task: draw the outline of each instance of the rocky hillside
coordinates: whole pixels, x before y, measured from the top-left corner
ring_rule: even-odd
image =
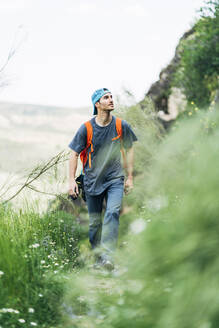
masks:
[[[174,57],[170,62],[167,67],[166,67],[161,71],[159,76],[159,80],[152,84],[150,88],[144,97],[150,97],[152,100],[158,113],[158,115],[163,121],[167,122],[175,119],[180,111],[184,110],[186,102],[183,94],[180,89],[176,88],[172,88],[171,84],[172,82],[173,76],[177,69],[178,64],[180,60],[181,43],[187,38],[191,38],[194,32],[193,28],[183,34],[176,48]],[[144,107],[144,98],[140,103],[141,106]]]

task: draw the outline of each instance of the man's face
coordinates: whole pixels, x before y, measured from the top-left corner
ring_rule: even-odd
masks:
[[[103,111],[110,111],[114,110],[114,105],[112,95],[111,93],[106,93],[106,94],[102,96],[96,104],[97,109]]]

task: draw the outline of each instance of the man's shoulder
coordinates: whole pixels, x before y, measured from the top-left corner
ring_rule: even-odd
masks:
[[[93,117],[86,122],[84,124],[88,122],[90,122],[93,127],[95,126],[95,117]]]
[[[123,126],[127,125],[127,121],[122,118],[119,116],[113,116],[114,121],[116,124],[116,121],[121,121],[122,123],[122,125],[125,125]]]
[[[78,130],[78,133],[81,135],[85,135],[87,132],[86,124],[85,123],[87,122],[85,122],[82,124],[81,125]]]
[[[120,117],[117,117],[113,116],[115,125],[116,125],[116,122],[117,120],[121,120],[121,127],[123,131],[129,129],[130,127],[129,123],[124,119]]]
[[[122,124],[127,125],[128,124],[126,120],[119,116],[113,116],[113,117],[115,121],[115,123],[117,119],[122,121]]]
[[[130,128],[130,126],[128,122],[126,120],[122,119],[122,128],[125,129]]]

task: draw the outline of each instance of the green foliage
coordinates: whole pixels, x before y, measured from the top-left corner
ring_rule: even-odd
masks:
[[[217,274],[219,269],[218,251],[219,243],[218,235],[219,229],[218,215],[219,211],[219,177],[218,173],[219,159],[219,148],[218,144],[219,132],[219,115],[216,109],[207,114],[202,112],[189,120],[182,121],[179,127],[171,132],[157,149],[157,155],[150,170],[150,178],[141,177],[136,186],[135,196],[142,195],[127,237],[128,243],[126,250],[121,253],[118,259],[119,267],[115,274],[84,272],[80,278],[75,276],[69,282],[69,286],[65,300],[69,307],[65,327],[99,327],[103,328],[150,327],[162,328],[167,327],[215,328],[219,326],[219,291]]]
[[[135,170],[136,174],[141,174],[143,168],[147,169],[151,162],[156,152],[156,148],[159,143],[162,139],[162,135],[164,132],[162,125],[158,121],[156,112],[152,102],[149,98],[145,97],[144,102],[141,106],[138,104],[134,104],[128,107],[120,108],[118,115],[129,123],[133,129],[139,141],[134,144],[135,154]]]
[[[140,107],[139,104],[132,104],[130,107],[124,106],[119,109],[118,116],[126,120],[130,124],[138,139],[138,141],[134,143],[134,167],[135,185],[139,183],[143,178],[142,173],[144,172],[145,181],[147,181],[150,174],[150,167],[156,154],[157,148],[164,136],[164,131],[163,127],[158,120],[154,106],[151,100],[146,96]],[[125,196],[123,203],[124,214],[123,212],[120,219],[119,238],[119,246],[122,247],[126,242],[127,231],[130,224],[133,220],[134,215],[142,199],[141,191],[138,187],[138,193]]]
[[[219,64],[219,0],[216,1],[208,1],[206,7],[201,8],[202,18],[194,25],[194,33],[186,40],[182,41],[181,48],[181,59],[178,70],[177,70],[173,84],[181,88],[184,92],[189,102],[193,101],[197,106],[204,107],[208,106],[213,99],[215,92],[218,88]]]
[[[31,211],[25,212],[15,213],[10,207],[6,208],[0,205],[0,316],[0,324],[5,328],[21,327],[26,326],[30,327],[34,323],[41,327],[50,327],[60,321],[60,306],[64,289],[65,280],[63,276],[65,272],[72,270],[80,264],[79,260],[79,239],[85,238],[85,232],[74,220],[72,216],[64,212],[58,212],[50,214],[40,215]]]

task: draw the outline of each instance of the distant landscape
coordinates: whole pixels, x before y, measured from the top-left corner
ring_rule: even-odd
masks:
[[[0,103],[0,156],[1,160],[0,165],[0,183],[10,173],[19,173],[26,169],[30,169],[43,160],[46,160],[52,156],[63,150],[68,149],[68,145],[79,126],[90,117],[89,108],[67,108],[48,106],[26,104]]]

